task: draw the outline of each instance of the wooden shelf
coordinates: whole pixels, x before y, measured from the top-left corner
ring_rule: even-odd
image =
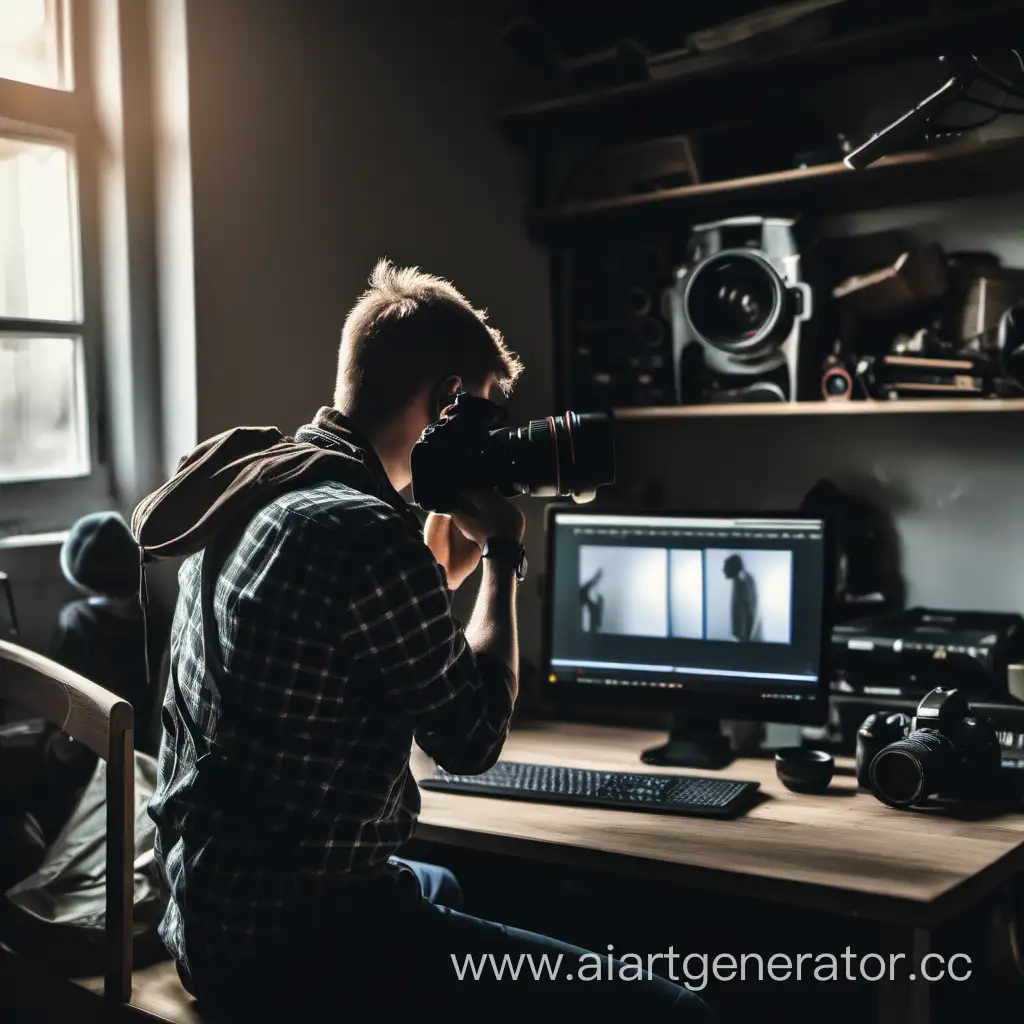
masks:
[[[730,90],[740,83],[755,85],[758,80],[770,82],[780,73],[819,73],[822,68],[831,72],[851,63],[880,62],[900,56],[937,56],[948,44],[977,47],[985,43],[1004,44],[1007,32],[1020,24],[1020,1],[993,3],[983,8],[974,0],[961,4],[956,13],[913,19],[827,39],[794,50],[756,58],[724,60],[716,55],[696,56],[673,77],[652,79],[536,102],[508,110],[500,122],[509,139],[518,142],[530,141],[539,131],[554,130],[570,122],[588,118],[627,117],[664,99],[679,104],[687,92],[698,93],[716,85],[716,80],[728,79]]]
[[[960,142],[885,157],[862,171],[852,171],[840,162],[668,189],[649,193],[567,204],[556,208],[536,210],[527,216],[532,228],[541,235],[586,222],[637,211],[663,210],[672,205],[685,207],[687,214],[706,216],[716,213],[735,215],[747,212],[839,212],[933,199],[952,198],[962,194],[981,194],[1024,188],[1019,169],[1024,158],[1024,137],[999,140],[985,144]]]
[[[1002,399],[975,398],[971,399],[913,399],[837,402],[764,403],[687,406],[632,407],[615,409],[613,414],[617,420],[653,420],[743,416],[750,417],[858,415],[977,413],[1024,413],[1024,398]]]

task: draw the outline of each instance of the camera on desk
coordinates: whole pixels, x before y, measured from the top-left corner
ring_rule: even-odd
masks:
[[[922,699],[913,718],[901,713],[889,714],[881,712],[870,715],[861,726],[857,738],[856,763],[858,783],[890,807],[907,809],[921,805],[932,799],[978,803],[991,799],[998,785],[1001,767],[1001,751],[996,731],[987,719],[974,713],[964,696],[956,689],[935,688]]]
[[[732,402],[792,402],[801,397],[801,354],[807,347],[813,308],[812,290],[801,274],[801,254],[792,219],[741,216],[694,227],[687,247],[686,262],[676,269],[674,282],[666,293],[666,309],[672,325],[674,374],[679,404],[698,404]]]

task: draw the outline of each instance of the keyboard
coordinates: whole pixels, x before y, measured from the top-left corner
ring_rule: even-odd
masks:
[[[676,775],[603,771],[508,761],[499,763],[479,775],[451,774],[439,768],[432,777],[419,781],[422,789],[510,799],[716,818],[734,818],[745,812],[755,799],[760,783],[727,779]]]

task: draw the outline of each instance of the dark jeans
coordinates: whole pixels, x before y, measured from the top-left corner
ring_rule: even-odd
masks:
[[[413,908],[366,908],[352,915],[360,920],[335,919],[327,929],[313,925],[289,944],[290,954],[271,968],[248,972],[236,979],[219,975],[214,986],[199,986],[200,1003],[216,1021],[288,1019],[289,1023],[323,1019],[366,1019],[367,1014],[395,1019],[397,1014],[428,1014],[431,1018],[479,1010],[486,1021],[515,1020],[517,1024],[566,1023],[574,1018],[603,1020],[613,1013],[630,1011],[631,1019],[699,1024],[713,1020],[700,997],[674,983],[649,973],[641,978],[630,964],[620,980],[621,963],[551,938],[466,915],[454,907],[461,906],[461,891],[453,873],[433,865],[401,861],[416,875],[424,898]]]

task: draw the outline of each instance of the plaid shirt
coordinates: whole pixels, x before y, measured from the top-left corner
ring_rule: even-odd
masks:
[[[212,596],[224,676],[212,689],[206,682],[200,598],[201,553],[183,563],[171,644],[171,670],[192,720],[230,765],[233,790],[228,797],[205,785],[170,685],[165,699],[158,785],[149,809],[157,824],[156,849],[170,899],[159,933],[177,961],[189,972],[201,961],[204,971],[250,962],[271,950],[294,914],[336,884],[387,874],[389,859],[411,835],[419,807],[419,793],[408,767],[413,739],[442,766],[460,773],[478,773],[495,762],[504,743],[512,708],[512,678],[503,663],[473,653],[453,615],[445,575],[422,540],[417,517],[391,487],[373,451],[363,452],[380,488],[377,497],[332,481],[273,499],[255,517],[218,575]],[[300,438],[328,447],[330,436],[307,428]]]

